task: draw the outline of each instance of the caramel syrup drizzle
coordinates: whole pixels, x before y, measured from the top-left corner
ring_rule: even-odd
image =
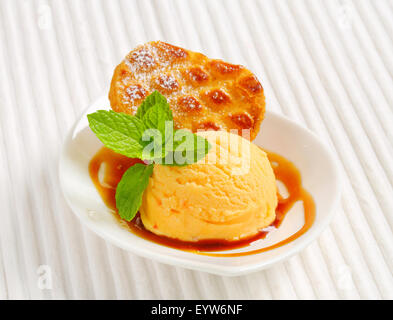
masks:
[[[130,231],[143,238],[165,246],[209,256],[220,257],[233,257],[249,255],[268,251],[284,245],[298,238],[306,232],[312,225],[315,219],[315,204],[311,195],[302,187],[300,172],[292,163],[280,155],[264,150],[267,154],[269,160],[272,166],[276,179],[284,184],[287,190],[289,195],[285,198],[278,192],[278,204],[276,210],[276,218],[271,226],[278,228],[289,211],[297,201],[302,201],[304,209],[304,225],[296,232],[289,237],[281,241],[270,246],[254,250],[243,252],[230,253],[212,252],[231,250],[248,246],[254,241],[265,238],[267,234],[267,231],[262,231],[251,237],[237,241],[227,241],[219,239],[204,240],[196,242],[186,242],[170,238],[163,236],[159,236],[145,229],[138,213],[132,221],[128,222],[121,219],[117,212],[115,199],[116,187],[125,171],[131,166],[137,163],[143,163],[138,159],[131,159],[127,157],[116,153],[103,146],[96,154],[89,163],[89,170],[90,176],[93,182],[104,202],[114,213],[116,217],[122,224],[127,226]],[[98,176],[102,164],[106,165],[102,179]]]

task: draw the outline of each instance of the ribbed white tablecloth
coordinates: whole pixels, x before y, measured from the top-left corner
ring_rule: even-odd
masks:
[[[158,299],[307,299],[382,299],[393,298],[393,77],[393,1],[281,0],[274,1],[254,0],[119,0],[72,0],[68,1],[0,0],[0,299],[79,299]],[[131,254],[107,243],[82,226],[67,206],[60,191],[57,171],[59,154],[66,133],[84,109],[99,96],[106,93],[114,68],[133,47],[147,41],[159,39],[219,58],[245,65],[255,72],[262,83],[267,97],[267,108],[282,113],[305,126],[327,141],[337,153],[344,178],[344,189],[341,203],[332,223],[319,239],[298,255],[269,269],[242,277],[226,278],[164,265]]]

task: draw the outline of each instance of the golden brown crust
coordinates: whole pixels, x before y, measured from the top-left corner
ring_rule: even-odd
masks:
[[[265,100],[262,86],[256,77],[247,69],[239,65],[235,65],[216,59],[210,59],[202,54],[186,50],[160,41],[146,43],[138,47],[129,53],[120,65],[116,67],[112,80],[109,95],[111,106],[114,111],[134,114],[137,108],[147,95],[156,90],[165,95],[172,109],[176,128],[187,128],[195,131],[199,129],[213,130],[250,129],[251,141],[256,137],[265,112]]]

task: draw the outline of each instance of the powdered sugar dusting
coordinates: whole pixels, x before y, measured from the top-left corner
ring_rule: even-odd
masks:
[[[213,68],[220,73],[225,75],[225,74],[238,72],[239,71],[243,68],[241,67],[243,66],[230,64],[222,61],[213,61],[212,64]]]
[[[191,96],[182,96],[184,97],[180,97],[178,101],[179,106],[185,111],[190,112],[188,111],[198,110],[202,108],[202,107],[198,100],[195,98]]]
[[[124,103],[128,104],[133,103],[138,100],[140,100],[147,96],[147,92],[142,86],[138,85],[130,85],[125,89],[125,93],[123,96],[123,103]]]
[[[206,81],[209,77],[207,73],[202,70],[203,69],[196,67],[198,68],[192,68],[186,71],[189,77],[192,81],[200,83],[201,82]]]
[[[126,77],[121,80],[122,86],[124,89],[124,86],[128,84],[130,81],[132,79],[128,76]]]
[[[229,96],[221,90],[220,89],[217,89],[210,91],[208,94],[213,102],[217,104],[221,104],[228,103],[230,100]]]
[[[162,75],[155,80],[155,81],[158,86],[168,91],[173,91],[173,90],[178,88],[179,86],[177,81],[176,78],[170,75]]]
[[[125,60],[126,65],[129,67],[132,72],[139,71],[137,70],[143,69],[147,69],[154,66],[156,62],[153,56],[147,48],[143,47],[138,50],[131,53]]]

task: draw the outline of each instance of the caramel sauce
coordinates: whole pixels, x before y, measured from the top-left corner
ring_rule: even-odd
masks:
[[[262,231],[251,237],[237,241],[227,241],[219,239],[204,240],[196,242],[186,242],[170,238],[163,236],[159,236],[145,229],[138,213],[132,221],[128,222],[121,219],[117,212],[115,199],[116,187],[125,171],[131,166],[137,163],[144,163],[138,159],[131,159],[127,157],[116,153],[103,146],[92,159],[89,164],[89,170],[90,176],[93,182],[104,202],[114,213],[116,217],[121,223],[126,225],[131,232],[147,240],[170,247],[186,251],[191,251],[199,254],[220,257],[231,257],[249,255],[264,252],[284,245],[298,238],[308,230],[313,224],[315,217],[315,205],[311,195],[302,187],[301,180],[301,176],[299,170],[289,161],[277,154],[264,150],[267,154],[277,180],[282,182],[287,190],[289,195],[285,198],[278,192],[278,204],[276,210],[276,220],[270,225],[276,228],[280,226],[286,215],[292,207],[298,201],[302,201],[304,208],[304,225],[296,232],[289,237],[273,245],[259,249],[244,252],[230,253],[217,253],[211,251],[218,251],[231,250],[248,246],[254,241],[265,238],[268,232]],[[104,163],[106,167],[100,180],[100,169]]]

